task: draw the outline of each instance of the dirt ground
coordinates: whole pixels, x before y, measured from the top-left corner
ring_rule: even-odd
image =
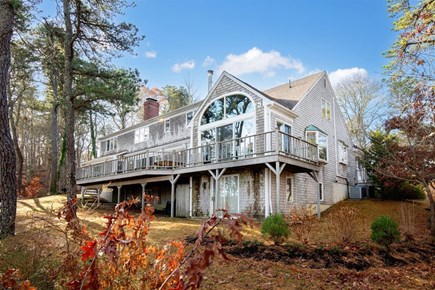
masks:
[[[379,215],[386,214],[400,221],[399,211],[401,202],[364,200],[341,202],[322,214],[322,220],[315,225],[310,245],[302,245],[292,237],[283,245],[275,246],[261,236],[259,223],[252,229],[244,229],[245,240],[242,245],[232,245],[225,248],[231,258],[230,262],[216,261],[207,272],[203,285],[203,289],[435,289],[435,247],[428,242],[427,214],[427,203],[421,202],[415,204],[416,228],[416,239],[415,243],[403,242],[395,245],[388,251],[370,243],[370,224]],[[45,222],[53,228],[62,226],[62,222],[55,218],[56,212],[66,200],[65,196],[57,195],[36,199],[18,200],[17,236],[0,242],[0,271],[7,267],[30,267],[27,260],[20,261],[20,254],[8,261],[12,248],[17,249],[21,243],[35,247],[49,247],[46,236],[60,234],[38,227],[40,244],[26,242],[36,220]],[[201,219],[172,219],[162,216],[157,216],[151,227],[149,238],[151,242],[158,244],[172,240],[184,240],[193,236],[201,223]],[[350,206],[358,209],[361,220],[360,231],[356,240],[350,246],[339,243],[328,227],[328,219],[343,206]],[[91,232],[96,233],[102,230],[105,221],[103,216],[113,210],[113,205],[103,204],[96,208],[89,205],[79,209],[79,216]]]

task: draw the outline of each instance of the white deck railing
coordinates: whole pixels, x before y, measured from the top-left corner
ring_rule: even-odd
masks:
[[[236,161],[236,160],[259,157],[269,155],[281,155],[311,163],[317,163],[318,159],[318,146],[303,140],[277,130],[230,140],[202,145],[197,147],[174,151],[148,151],[141,153],[80,167],[77,171],[77,179],[86,179],[152,169],[173,169],[197,166],[213,163]]]

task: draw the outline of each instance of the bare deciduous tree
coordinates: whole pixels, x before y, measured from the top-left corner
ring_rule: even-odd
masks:
[[[339,104],[345,117],[347,126],[354,143],[361,148],[365,148],[368,141],[368,131],[381,121],[381,115],[385,108],[385,103],[381,95],[382,86],[380,82],[370,79],[366,74],[360,73],[356,73],[341,80],[335,87],[335,91],[337,98]]]

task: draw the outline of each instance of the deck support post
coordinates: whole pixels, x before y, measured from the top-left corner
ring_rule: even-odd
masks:
[[[214,200],[218,199],[217,198],[217,196],[219,189],[219,180],[225,172],[226,170],[226,168],[222,168],[224,169],[216,169],[214,173],[212,170],[209,170],[209,172],[213,178],[214,180],[214,186],[215,184],[214,193]],[[213,209],[210,210],[210,215],[214,214],[213,213]],[[215,205],[214,206],[215,208]]]
[[[175,192],[175,185],[178,180],[180,176],[180,174],[175,175],[177,176],[173,175],[172,176],[170,180],[169,178],[169,180],[171,184],[171,212],[170,217],[173,218],[174,216],[174,212],[175,206],[174,208]]]
[[[275,169],[271,164],[267,163],[266,164],[271,171],[275,174],[276,184],[276,213],[279,213],[280,211],[280,176],[282,172],[286,165],[286,163],[279,164],[281,163],[278,161],[276,161],[275,164]]]
[[[270,189],[269,169],[267,168],[265,168],[265,218],[267,218],[270,214],[271,210],[269,209],[271,208],[270,197],[271,194]]]
[[[100,204],[100,200],[101,188],[97,188],[97,204],[99,205]]]
[[[192,199],[193,191],[192,193],[193,187],[193,180],[192,176],[190,176],[189,181],[189,217],[191,218],[193,215],[192,211],[193,211]]]
[[[81,204],[84,205],[84,199],[85,195],[86,187],[82,186],[81,189]]]
[[[121,195],[121,191],[122,185],[117,185],[118,193],[118,198],[117,203],[119,204],[120,203]]]
[[[145,200],[145,188],[147,184],[146,182],[142,183],[141,184],[142,188],[141,201],[141,209],[142,213],[144,210],[145,202],[144,198]]]
[[[318,219],[319,221],[321,216],[320,205],[320,185],[318,176],[318,172],[312,171],[307,173],[317,182],[317,187],[316,191],[317,195],[317,213]]]

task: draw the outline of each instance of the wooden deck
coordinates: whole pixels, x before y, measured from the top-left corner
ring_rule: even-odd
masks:
[[[264,166],[278,162],[287,164],[297,172],[319,171],[317,146],[295,137],[276,130],[274,131],[226,141],[214,143],[177,151],[168,152],[158,151],[160,152],[147,151],[134,154],[126,154],[115,159],[109,159],[78,168],[77,173],[77,185],[84,185],[101,183],[109,181],[164,177],[181,174],[196,173],[215,169],[244,167],[251,166]]]

